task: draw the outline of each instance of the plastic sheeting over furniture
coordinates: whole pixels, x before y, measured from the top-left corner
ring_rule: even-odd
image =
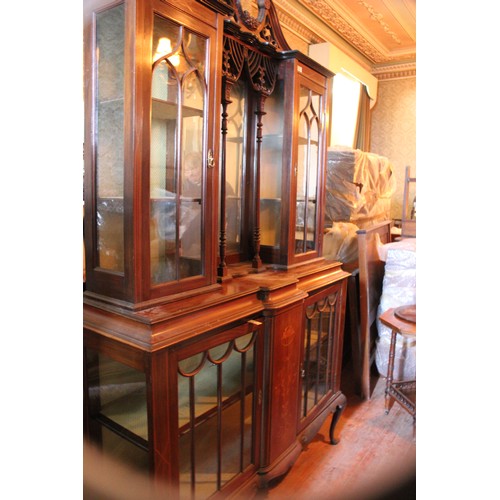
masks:
[[[325,232],[323,242],[323,250],[324,256],[330,259],[339,261],[345,264],[348,264],[354,262],[358,259],[358,252],[357,231],[360,229],[355,224],[348,222],[333,222],[331,228]]]
[[[390,219],[390,201],[396,187],[395,179],[391,162],[385,157],[360,150],[331,148],[328,152],[326,187],[325,223],[328,226],[334,222],[350,222],[356,224],[359,228],[363,228],[376,222]]]
[[[376,154],[350,149],[331,148],[328,153],[326,184],[325,223],[324,240],[324,257],[346,263],[356,262],[357,258],[357,230],[367,228],[390,218],[390,204],[396,185],[391,162],[387,158]]]
[[[416,304],[416,238],[411,238],[379,246],[379,253],[381,260],[385,260],[385,265],[382,292],[378,309],[378,317],[388,309],[410,304]],[[398,336],[396,346],[394,373],[395,378],[401,380],[416,379],[416,339]],[[377,320],[378,337],[375,358],[377,369],[381,375],[385,377],[387,373],[391,332],[389,328]]]

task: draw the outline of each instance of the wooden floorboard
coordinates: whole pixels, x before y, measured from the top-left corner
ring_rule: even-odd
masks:
[[[398,404],[393,405],[388,415],[384,409],[385,378],[376,376],[373,381],[375,386],[370,400],[363,400],[355,395],[351,384],[350,367],[344,369],[342,390],[347,397],[347,405],[337,425],[335,436],[341,440],[336,446],[329,443],[329,432],[330,418],[325,422],[317,435],[300,456],[288,474],[273,488],[261,493],[260,498],[267,498],[272,500],[335,499],[342,500],[409,499],[416,498],[415,487],[416,447],[416,427],[411,416]]]

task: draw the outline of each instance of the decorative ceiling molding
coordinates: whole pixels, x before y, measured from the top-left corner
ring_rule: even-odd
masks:
[[[280,23],[297,36],[303,40],[309,45],[312,44],[322,43],[328,41],[318,33],[318,30],[313,30],[297,19],[297,13],[294,14],[292,9],[285,11],[281,9],[277,9],[278,16]],[[274,2],[278,5],[283,2]]]
[[[314,13],[335,32],[366,57],[375,64],[387,61],[387,55],[383,53],[379,50],[354,28],[325,0],[300,0],[300,3],[306,6],[310,11]]]
[[[402,44],[400,39],[395,32],[391,30],[390,26],[383,20],[383,15],[379,12],[374,9],[372,5],[368,4],[365,0],[361,0],[357,3],[366,8],[369,13],[371,19],[379,23],[385,33],[386,32],[397,44]]]
[[[387,0],[274,0],[279,19],[283,26],[306,43],[311,44],[330,42],[338,47],[360,64],[381,78],[399,73],[409,76],[409,72],[416,72],[415,15],[415,0],[406,0],[402,3]],[[414,65],[408,70],[408,64]]]
[[[407,78],[411,78],[416,77],[416,63],[409,63],[407,64],[386,65],[376,68],[372,69],[371,73],[376,76],[378,80],[387,80]]]
[[[273,0],[277,11],[279,20],[285,28],[291,31],[302,39],[309,45],[318,43],[329,42],[337,46],[350,56],[357,62],[367,69],[371,69],[371,63],[366,57],[332,29],[323,19],[321,19],[306,6],[304,6],[302,0]]]

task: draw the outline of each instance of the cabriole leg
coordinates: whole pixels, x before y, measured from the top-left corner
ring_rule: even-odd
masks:
[[[329,432],[330,442],[333,446],[334,445],[338,444],[340,440],[334,438],[334,433],[335,427],[342,413],[345,408],[345,402],[343,402],[343,403],[337,406],[335,411],[333,412],[332,419]]]

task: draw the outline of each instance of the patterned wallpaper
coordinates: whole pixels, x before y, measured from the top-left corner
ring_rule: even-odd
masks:
[[[416,77],[402,79],[384,80],[379,81],[377,101],[372,111],[371,146],[371,152],[387,157],[392,163],[396,177],[396,190],[391,201],[391,218],[396,219],[401,219],[405,169],[408,164],[411,168],[411,175],[416,178]],[[410,200],[413,200],[414,188],[410,192]]]

